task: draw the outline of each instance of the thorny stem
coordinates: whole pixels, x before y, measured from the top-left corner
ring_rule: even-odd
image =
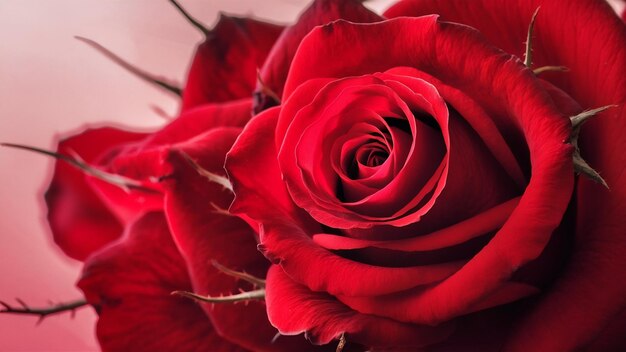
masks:
[[[618,107],[616,105],[609,105],[598,108],[584,111],[574,116],[570,117],[571,123],[572,123],[573,131],[576,135],[577,138],[580,131],[580,128],[586,121],[600,113],[610,108]]]
[[[540,9],[540,7],[538,7],[533,14],[528,28],[526,44],[526,48],[524,58],[524,64],[525,66],[530,68],[532,64],[532,37],[536,18]]]
[[[538,75],[544,72],[548,72],[552,71],[559,72],[568,72],[569,70],[567,67],[563,66],[552,66],[548,65],[550,66],[544,66],[534,69],[533,68],[534,75]]]
[[[114,62],[133,74],[146,81],[162,88],[178,96],[182,96],[182,89],[179,87],[163,78],[157,77],[139,68],[132,65],[100,44],[90,39],[78,36],[75,36],[75,38],[87,44]]]
[[[15,299],[22,307],[14,307],[5,302],[0,301],[0,306],[4,307],[0,310],[0,314],[32,315],[39,316],[37,323],[38,325],[43,321],[45,317],[70,311],[73,318],[76,310],[88,305],[85,299],[81,299],[69,302],[56,304],[45,308],[30,308],[25,302],[18,298]]]
[[[244,272],[241,272],[230,269],[218,263],[218,262],[214,260],[210,263],[217,269],[227,275],[243,280],[261,288],[265,288],[266,282],[265,280],[254,276]]]
[[[609,105],[598,108],[584,111],[574,116],[570,117],[570,119],[572,126],[572,133],[570,137],[570,142],[575,148],[573,156],[574,169],[576,173],[585,175],[592,180],[602,185],[608,189],[609,187],[605,180],[601,177],[599,173],[595,170],[582,158],[578,145],[578,139],[582,125],[591,118],[604,111],[610,108],[616,107],[616,105]]]
[[[258,68],[257,70],[257,82],[261,89],[261,93],[266,95],[273,99],[277,104],[281,104],[281,100],[277,93],[274,92],[270,87],[266,85],[261,76],[260,70]]]
[[[231,213],[230,213],[228,209],[225,209],[219,206],[213,202],[210,202],[211,207],[214,209],[213,212],[221,215],[234,217],[235,215]]]
[[[232,184],[228,178],[219,175],[211,172],[205,169],[194,160],[186,153],[182,151],[178,151],[183,157],[192,167],[197,173],[206,178],[210,181],[216,183],[220,185],[224,188],[232,192],[233,192],[233,188]]]
[[[346,340],[345,333],[342,333],[341,337],[340,338],[339,342],[336,349],[336,352],[342,352],[347,342]]]
[[[206,37],[208,37],[211,31],[200,22],[194,18],[175,0],[169,0],[177,9],[191,24],[202,32],[205,36]]]
[[[151,110],[155,113],[160,117],[167,121],[171,121],[174,117],[168,115],[168,113],[159,106],[154,104],[151,104],[150,106]]]
[[[76,154],[70,156],[35,147],[10,143],[0,143],[0,146],[8,147],[25,150],[52,157],[56,159],[64,161],[85,173],[106,182],[117,186],[126,191],[133,189],[151,193],[158,193],[158,191],[144,186],[139,181],[115,174],[109,173],[91,166],[84,161]]]
[[[245,301],[258,300],[265,300],[265,288],[256,290],[225,296],[216,297],[199,295],[195,293],[186,291],[175,291],[170,294],[176,295],[195,300],[196,301],[210,303],[233,303]]]

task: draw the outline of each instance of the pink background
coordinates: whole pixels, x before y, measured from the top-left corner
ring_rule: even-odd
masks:
[[[170,115],[175,115],[179,106],[176,98],[139,80],[73,37],[77,35],[93,39],[129,61],[149,71],[182,82],[195,45],[202,39],[201,34],[189,25],[166,0],[103,1],[99,0],[0,0],[0,140],[53,149],[56,135],[80,130],[85,124],[115,123],[138,128],[156,128],[166,122],[151,109],[151,104],[160,107]],[[50,240],[45,220],[45,208],[41,201],[43,191],[49,182],[52,160],[42,156],[1,147],[0,152],[0,299],[13,304],[16,296],[34,306],[45,306],[48,300],[59,302],[81,298],[81,293],[74,286],[82,265],[65,257]],[[28,316],[0,315],[0,351],[94,351],[98,349],[94,334],[95,314],[90,307],[78,311],[74,320],[67,314],[49,317],[40,326],[35,325],[37,318]],[[230,14],[249,15],[285,23],[293,20],[308,1],[304,0],[241,1],[233,0],[180,0],[186,9],[208,26],[213,24],[219,10]],[[370,1],[368,6],[378,9],[385,8],[389,0]]]

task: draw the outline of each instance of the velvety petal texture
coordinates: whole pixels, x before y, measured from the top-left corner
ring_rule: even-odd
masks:
[[[194,292],[204,295],[217,296],[235,294],[256,288],[245,282],[237,280],[223,273],[210,263],[215,262],[230,269],[248,273],[264,279],[269,263],[257,249],[256,233],[242,220],[225,212],[232,199],[232,193],[222,185],[211,181],[199,174],[191,165],[183,154],[192,159],[205,170],[218,174],[224,174],[223,164],[225,156],[240,131],[234,128],[215,128],[186,142],[177,144],[168,157],[167,162],[172,165],[173,173],[165,181],[165,211],[172,234],[183,254],[192,277]],[[281,337],[274,341],[277,331],[267,320],[264,303],[259,301],[240,304],[202,305],[206,313],[221,336],[241,346],[254,351],[306,350],[310,348],[302,337]]]
[[[210,263],[215,262],[229,269],[246,272],[264,279],[269,263],[257,249],[257,234],[244,221],[226,212],[233,194],[221,183],[207,177],[201,172],[209,172],[216,177],[224,177],[223,163],[227,152],[250,116],[251,98],[224,103],[208,104],[185,111],[180,117],[152,134],[134,134],[108,129],[90,131],[64,142],[61,152],[68,152],[72,146],[91,166],[146,188],[124,189],[100,179],[84,175],[72,168],[65,169],[58,162],[56,178],[87,191],[79,194],[95,199],[102,212],[115,221],[108,224],[117,230],[109,241],[116,239],[125,231],[125,237],[90,257],[79,284],[89,301],[99,312],[98,335],[101,346],[105,351],[166,350],[268,351],[307,350],[313,347],[301,337],[276,337],[278,332],[268,321],[263,301],[246,302],[241,304],[199,305],[185,298],[172,296],[171,292],[180,290],[215,296],[235,294],[258,288],[223,273]],[[92,221],[93,228],[79,228],[82,238],[71,238],[73,245],[90,246],[90,235],[99,235],[99,231],[108,230],[107,223]],[[49,191],[51,214],[65,211],[67,215],[80,216],[77,206],[67,209],[62,208],[68,201]],[[109,138],[102,141],[112,142],[95,150],[87,149],[86,142],[95,135]]]
[[[275,41],[283,30],[281,26],[247,18],[243,18],[221,15],[218,22],[213,29],[206,33],[205,41],[198,46],[189,71],[183,92],[182,111],[204,104],[230,101],[250,97],[256,85],[257,79],[257,71],[263,64]]]
[[[469,329],[448,324],[464,315],[496,307],[541,293],[541,284],[527,275],[536,264],[552,256],[553,231],[561,224],[573,191],[572,146],[567,143],[572,128],[561,106],[577,106],[566,95],[556,103],[556,91],[545,86],[520,60],[499,50],[473,29],[429,17],[401,18],[373,24],[356,24],[340,20],[314,29],[300,44],[287,78],[281,106],[261,113],[248,124],[229,153],[226,164],[236,195],[232,210],[259,227],[262,252],[274,263],[268,279],[268,315],[282,333],[295,334],[303,332],[313,343],[326,343],[344,333],[348,340],[368,346],[389,348],[455,345]],[[262,165],[267,172],[251,175],[245,171],[251,166]],[[392,322],[392,331],[367,327],[371,318],[379,327]],[[545,265],[544,269],[554,276],[559,265]],[[404,327],[419,329],[401,337]],[[443,328],[423,334],[433,326]],[[288,316],[297,308],[298,318]]]
[[[140,350],[195,351],[203,350],[222,351],[244,351],[239,347],[225,341],[216,334],[199,306],[195,303],[181,297],[173,297],[170,293],[175,290],[191,289],[190,280],[185,264],[171,237],[163,213],[147,213],[141,217],[128,228],[123,238],[93,255],[87,262],[78,285],[83,291],[87,299],[96,309],[99,315],[97,326],[97,336],[103,351],[136,351]]]
[[[123,229],[121,222],[108,208],[89,185],[84,174],[73,166],[59,160],[55,165],[51,182],[45,195],[46,204],[48,208],[47,218],[55,242],[69,257],[79,260],[83,260],[92,253],[105,245],[121,236]],[[77,135],[61,140],[57,148],[57,153],[68,155],[79,155],[86,163],[91,163],[98,159],[105,151],[119,144],[130,142],[143,138],[143,134],[127,132],[112,128],[87,129],[87,130]]]
[[[432,13],[440,14],[442,19],[466,24],[477,28],[498,46],[512,53],[520,53],[524,48],[518,44],[524,40],[529,19],[535,9],[540,7],[536,23],[533,44],[534,66],[561,65],[569,69],[566,73],[550,72],[541,75],[575,99],[585,109],[617,104],[583,127],[579,143],[584,159],[603,176],[609,186],[610,192],[584,178],[580,179],[578,190],[578,216],[574,252],[567,270],[558,281],[555,287],[529,315],[528,319],[520,328],[509,346],[515,350],[570,350],[588,344],[606,325],[621,307],[626,307],[624,277],[624,257],[619,254],[626,241],[624,170],[626,154],[621,151],[626,142],[623,136],[626,118],[626,73],[626,28],[604,1],[580,1],[563,3],[559,1],[518,1],[503,3],[495,1],[427,1],[412,0],[400,2],[386,12],[386,16],[416,16]],[[561,23],[568,23],[568,31]],[[615,345],[618,350],[625,346]]]
[[[356,0],[314,0],[308,8],[304,10],[296,22],[285,29],[270,52],[266,62],[262,67],[260,74],[263,86],[257,87],[258,100],[254,110],[258,112],[279,102],[275,101],[265,93],[263,89],[270,89],[280,100],[285,82],[290,65],[301,41],[314,27],[339,19],[360,23],[367,23],[381,21],[382,17],[372,12],[362,5],[362,1]]]

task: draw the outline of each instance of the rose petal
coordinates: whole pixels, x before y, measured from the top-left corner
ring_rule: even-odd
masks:
[[[360,313],[386,317],[401,322],[437,326],[442,321],[432,319],[436,313],[437,307],[430,304],[431,302],[423,297],[428,296],[429,289],[418,288],[411,290],[387,295],[354,297],[346,296],[339,296],[337,297],[341,302]],[[539,292],[538,289],[530,285],[512,282],[507,282],[496,288],[490,293],[474,303],[463,308],[466,314],[509,303]],[[451,300],[455,298],[447,297]]]
[[[346,340],[350,342],[355,341],[369,347],[410,346],[415,347],[429,345],[444,339],[452,332],[452,326],[444,324],[438,327],[430,327],[421,325],[405,324],[388,319],[364,314],[357,313],[326,294],[313,292],[291,280],[282,270],[279,266],[272,266],[268,273],[268,285],[266,299],[268,306],[268,315],[271,322],[285,335],[299,334],[304,332],[307,339],[316,344],[325,344],[345,334]]]
[[[200,350],[223,351],[242,351],[244,350],[220,338],[213,330],[209,321],[195,302],[169,294],[175,290],[191,290],[190,281],[184,262],[172,240],[168,231],[166,222],[162,213],[149,213],[137,220],[128,230],[122,240],[89,257],[78,285],[83,291],[89,303],[95,307],[99,315],[96,332],[103,351],[135,351],[142,350],[193,351]]]
[[[518,205],[519,197],[492,208],[473,217],[448,227],[429,234],[425,234],[406,239],[396,240],[382,240],[380,241],[360,239],[329,234],[318,234],[313,236],[313,240],[322,247],[332,250],[351,250],[371,247],[410,252],[419,251],[425,251],[445,248],[458,244],[499,229],[505,222],[508,218],[513,210]]]
[[[235,198],[231,206],[230,211],[236,214],[244,214],[245,218],[250,220],[254,229],[258,228],[257,220],[269,217],[287,218],[305,228],[309,228],[318,233],[319,225],[303,211],[294,204],[281,178],[281,173],[276,158],[276,150],[274,142],[274,131],[280,110],[276,108],[272,108],[254,117],[245,128],[227,155],[225,165],[234,188]],[[268,208],[260,204],[272,204]],[[250,170],[258,170],[258,172],[250,172]]]
[[[372,12],[363,6],[360,1],[348,0],[315,0],[300,16],[296,23],[285,30],[280,37],[270,53],[266,62],[261,71],[261,75],[265,84],[281,98],[283,89],[289,68],[292,60],[301,41],[315,26],[322,25],[337,19],[344,19],[350,21],[362,23],[376,22],[382,20],[380,16]]]
[[[257,78],[257,69],[261,67],[274,43],[282,31],[283,27],[247,18],[240,18],[221,15],[218,23],[207,35],[206,39],[197,49],[188,74],[186,84],[183,92],[182,111],[207,103],[223,102],[250,97],[256,84]]]
[[[48,208],[48,220],[55,243],[70,257],[79,260],[83,260],[89,255],[103,246],[119,237],[122,233],[122,227],[118,219],[107,208],[85,180],[85,174],[62,160],[55,163],[53,178],[45,195],[46,204]],[[69,155],[73,152],[77,153],[86,163],[92,163],[103,153],[108,149],[118,144],[129,142],[143,138],[143,134],[127,132],[112,128],[90,129],[59,142],[57,149],[58,153]]]
[[[160,130],[150,135],[140,142],[121,145],[104,158],[97,162],[108,172],[124,176],[140,182],[155,190],[155,192],[147,192],[139,190],[133,190],[129,192],[118,187],[93,178],[89,180],[101,197],[118,218],[125,222],[134,220],[137,215],[146,211],[161,210],[163,205],[163,200],[160,180],[172,173],[171,166],[165,161],[172,145],[195,137],[213,128],[222,127],[242,127],[250,117],[251,98],[231,102],[216,104],[209,104],[186,111],[178,118],[174,120]]]
[[[383,295],[441,281],[456,272],[466,263],[462,260],[428,265],[421,265],[406,267],[385,267],[366,264],[344,258],[320,247],[301,229],[287,222],[283,223],[276,221],[266,221],[263,225],[261,236],[261,248],[269,259],[276,263],[280,263],[284,270],[296,281],[305,285],[315,292],[327,292],[333,295],[361,296],[374,295]]]
[[[165,209],[171,231],[186,261],[191,274],[194,291],[198,294],[216,296],[232,294],[253,289],[249,284],[236,280],[213,267],[210,263],[214,261],[230,269],[249,273],[258,277],[264,278],[269,262],[257,251],[257,243],[254,231],[243,221],[235,216],[219,213],[215,207],[227,209],[232,199],[232,193],[221,185],[210,181],[200,175],[180,153],[184,152],[204,169],[217,174],[224,174],[223,164],[226,153],[239,133],[238,129],[216,128],[191,140],[177,145],[168,157],[168,161],[173,167],[173,175],[166,181]],[[274,342],[272,341],[277,332],[268,322],[265,310],[265,305],[261,302],[256,301],[243,304],[202,305],[212,322],[215,329],[219,335],[236,344],[255,351],[306,350],[306,342],[300,338],[282,338]]]

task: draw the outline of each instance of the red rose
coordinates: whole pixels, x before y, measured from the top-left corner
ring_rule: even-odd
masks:
[[[253,90],[257,79],[256,68],[262,64],[270,49],[282,31],[281,27],[249,19],[222,16],[216,27],[206,34],[207,39],[198,47],[183,93],[182,115],[155,133],[133,133],[111,128],[91,129],[59,142],[58,154],[69,156],[78,155],[91,171],[87,175],[70,163],[56,162],[54,176],[46,197],[49,210],[48,217],[55,241],[68,255],[86,263],[78,285],[83,291],[87,300],[98,311],[97,336],[103,351],[167,350],[178,351],[303,350],[308,344],[301,338],[283,338],[273,341],[277,331],[267,321],[264,303],[252,300],[246,304],[199,305],[188,299],[172,296],[173,291],[181,290],[214,296],[229,295],[253,289],[250,284],[226,275],[211,264],[212,260],[229,269],[264,277],[269,263],[257,250],[256,234],[246,223],[224,211],[232,200],[232,193],[221,184],[202,175],[206,170],[219,181],[225,173],[223,167],[225,155],[251,115]]]
[[[392,19],[368,25],[337,21],[312,30],[301,43],[292,61],[270,55],[262,73],[282,102],[252,118],[229,153],[226,164],[236,196],[231,209],[260,230],[260,248],[274,264],[268,272],[266,302],[270,321],[285,335],[304,333],[316,345],[341,337],[369,348],[430,347],[435,350],[476,350],[563,351],[586,347],[600,349],[625,347],[621,312],[626,306],[626,222],[625,156],[626,28],[605,2],[589,0],[567,2],[547,0],[491,1],[401,1],[384,15]],[[573,157],[580,168],[578,145],[584,159],[609,183],[610,191],[582,176],[575,182]],[[573,130],[570,116],[617,103],[584,126],[577,145],[578,124]],[[532,70],[521,62],[532,12],[539,8],[532,38]],[[567,66],[568,72],[545,72],[544,67]],[[273,68],[289,66],[288,75],[281,75]]]
[[[64,160],[56,162],[53,178],[46,195],[49,222],[55,241],[68,256],[86,262],[78,285],[98,314],[97,336],[103,351],[166,350],[170,351],[221,350],[284,351],[315,349],[301,337],[278,337],[276,329],[269,324],[263,302],[250,300],[243,304],[199,305],[189,300],[170,295],[174,291],[191,291],[199,295],[218,297],[256,289],[250,283],[225,275],[227,268],[264,278],[270,264],[257,249],[258,236],[245,222],[226,211],[233,198],[223,166],[226,153],[251,116],[254,89],[257,82],[257,67],[261,67],[268,56],[290,61],[301,38],[313,27],[340,18],[358,20],[362,17],[373,19],[378,18],[356,2],[319,1],[306,11],[297,25],[283,32],[282,27],[253,20],[223,16],[210,32],[197,23],[207,38],[196,51],[182,95],[182,113],[164,128],[152,133],[136,133],[108,127],[90,129],[60,141],[56,155]],[[259,95],[255,107],[274,104],[269,98]],[[270,69],[276,77],[286,73],[286,65]],[[156,82],[175,93],[179,90],[162,82]],[[97,43],[82,39],[104,51]]]

